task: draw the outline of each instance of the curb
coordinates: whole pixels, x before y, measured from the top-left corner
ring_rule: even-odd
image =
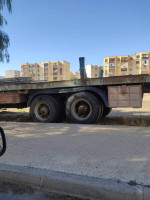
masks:
[[[6,183],[12,184],[16,184],[30,186],[37,189],[41,190],[45,190],[51,192],[55,192],[75,196],[91,199],[100,200],[100,199],[105,200],[146,200],[150,199],[150,190],[149,186],[145,186],[134,184],[124,182],[117,180],[104,179],[85,176],[58,172],[50,170],[19,166],[15,165],[0,164],[0,180],[1,184]]]

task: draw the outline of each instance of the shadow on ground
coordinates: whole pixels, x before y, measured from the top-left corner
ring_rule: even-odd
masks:
[[[137,126],[150,126],[150,115],[149,112],[143,112],[137,111],[125,113],[124,111],[119,110],[115,111],[111,111],[114,113],[112,113],[106,117],[102,119],[98,122],[98,124],[105,125],[120,125]],[[19,122],[32,122],[32,120],[30,117],[29,113],[25,112],[15,112],[1,111],[0,114],[0,121],[4,121]],[[148,113],[149,115],[147,115]]]

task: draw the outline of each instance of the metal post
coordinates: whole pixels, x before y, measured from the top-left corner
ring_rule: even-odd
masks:
[[[86,85],[86,78],[85,65],[85,58],[83,57],[79,57],[80,71],[80,78],[82,87],[84,85]]]

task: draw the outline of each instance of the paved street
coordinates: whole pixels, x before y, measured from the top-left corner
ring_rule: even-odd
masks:
[[[0,158],[0,163],[5,164],[24,166],[32,167],[57,171],[60,172],[71,173],[79,175],[84,175],[93,177],[122,180],[128,182],[131,180],[135,180],[138,184],[150,185],[150,179],[150,127],[140,127],[115,126],[83,125],[61,124],[51,124],[29,123],[1,122],[0,125],[4,128],[7,139],[7,150],[3,157]]]

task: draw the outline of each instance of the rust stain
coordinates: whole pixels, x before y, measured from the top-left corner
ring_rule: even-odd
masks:
[[[12,92],[8,91],[4,91],[6,92],[0,92],[0,104],[11,104],[9,103],[13,104],[18,103],[22,103],[26,101],[25,96],[18,93],[18,91],[10,91]]]

